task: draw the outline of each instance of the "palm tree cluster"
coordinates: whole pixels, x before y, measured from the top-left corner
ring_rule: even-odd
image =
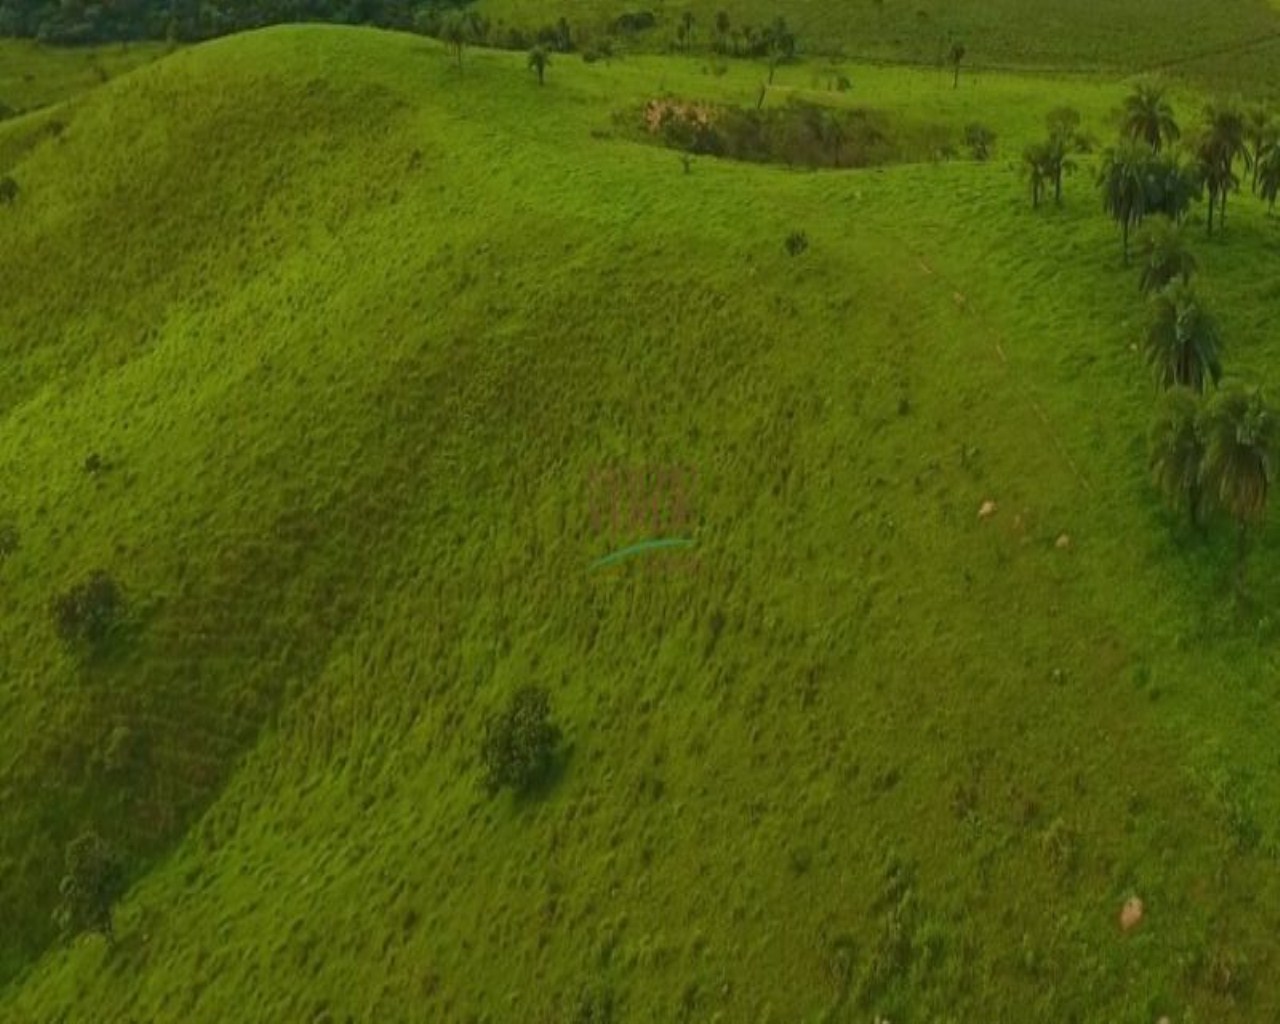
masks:
[[[1072,108],[1063,107],[1050,112],[1046,119],[1049,134],[1047,140],[1027,147],[1023,156],[1024,169],[1032,191],[1033,207],[1038,207],[1042,197],[1049,187],[1053,188],[1055,204],[1061,205],[1063,177],[1078,169],[1072,155],[1089,151],[1091,144],[1088,138],[1080,132],[1080,114]]]
[[[1265,513],[1278,437],[1276,416],[1260,388],[1233,383],[1217,389],[1222,378],[1221,343],[1216,321],[1197,295],[1193,281],[1198,266],[1178,225],[1167,217],[1157,217],[1148,225],[1141,242],[1140,290],[1148,296],[1149,314],[1141,352],[1162,394],[1149,439],[1149,466],[1156,484],[1172,505],[1184,507],[1192,525],[1199,528],[1206,514],[1219,510],[1234,520],[1238,533],[1238,572],[1242,583],[1248,527],[1260,521]]]
[[[1237,167],[1253,171],[1252,190],[1273,205],[1280,186],[1280,129],[1270,108],[1257,104],[1243,111],[1231,103],[1212,103],[1203,108],[1201,125],[1188,137],[1184,137],[1162,87],[1142,83],[1126,98],[1120,115],[1121,140],[1103,153],[1097,176],[1105,210],[1122,229],[1124,259],[1128,263],[1130,232],[1149,215],[1162,214],[1179,224],[1185,217],[1192,203],[1208,196],[1206,231],[1212,236],[1216,213],[1218,228],[1223,227],[1228,196],[1241,188]]]

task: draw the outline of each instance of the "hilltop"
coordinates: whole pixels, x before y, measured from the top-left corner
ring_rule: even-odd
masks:
[[[630,114],[658,95],[752,105],[761,69],[648,55],[592,64],[557,54],[541,87],[520,54],[467,49],[459,69],[435,40],[369,29],[309,26],[251,32],[183,50],[0,128],[0,168],[22,191],[0,214],[0,517],[19,539],[0,565],[0,904],[0,1019],[20,1021],[633,1021],[987,1020],[1265,1020],[1280,1011],[1272,948],[1280,917],[1275,658],[1280,539],[1271,524],[1256,538],[1249,605],[1231,599],[1231,532],[1187,544],[1148,481],[1143,454],[1153,386],[1130,344],[1142,310],[1087,172],[1070,182],[1064,207],[1032,213],[1015,159],[1053,107],[1069,102],[1099,136],[1128,87],[1120,78],[982,73],[955,90],[933,70],[849,65],[850,94],[828,93],[812,64],[780,67],[770,105],[790,95],[995,132],[996,156],[813,173],[677,155],[637,139]],[[590,482],[600,467],[692,466],[696,561],[681,575],[588,567],[633,538],[595,530]],[[1274,362],[1280,228],[1257,202],[1237,202],[1227,233],[1195,240],[1237,372],[1265,379]],[[559,777],[535,800],[487,799],[476,783],[483,717],[527,681],[546,686],[567,740]],[[66,843],[90,823],[130,855],[114,951],[92,939],[58,949],[49,920]],[[133,619],[111,657],[84,665],[61,648],[48,611],[52,598],[99,568],[121,581]],[[1122,936],[1115,918],[1134,890],[1149,908],[1142,931]],[[1205,98],[1186,83],[1172,98],[1189,120]]]

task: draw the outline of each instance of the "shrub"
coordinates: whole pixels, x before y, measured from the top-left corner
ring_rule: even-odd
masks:
[[[114,579],[107,572],[97,571],[87,580],[59,596],[53,601],[52,612],[58,633],[63,642],[70,646],[85,644],[94,650],[106,642],[118,621],[124,606],[123,594]]]
[[[485,786],[491,797],[504,787],[510,787],[519,793],[527,791],[548,769],[561,735],[560,728],[550,721],[549,698],[545,689],[528,685],[513,694],[505,710],[491,716],[486,722],[481,754]]]
[[[979,123],[972,123],[965,127],[965,143],[969,148],[974,158],[981,161],[986,160],[989,156],[996,139],[995,133],[987,127]]]
[[[617,18],[612,25],[614,31],[620,33],[630,33],[642,31],[653,28],[656,24],[656,19],[653,13],[648,11],[642,11],[634,13],[625,13]]]
[[[66,873],[60,884],[61,901],[53,916],[66,940],[85,932],[100,932],[109,942],[113,942],[112,910],[123,890],[123,867],[117,855],[96,832],[91,831],[82,835],[68,845],[66,852]]]
[[[17,551],[19,544],[19,535],[16,526],[8,522],[0,522],[0,563]]]
[[[16,181],[10,176],[7,175],[0,179],[0,204],[9,205],[15,201],[20,191]]]
[[[785,245],[788,253],[792,256],[797,256],[805,251],[808,247],[808,241],[806,233],[802,231],[794,231],[788,235]]]

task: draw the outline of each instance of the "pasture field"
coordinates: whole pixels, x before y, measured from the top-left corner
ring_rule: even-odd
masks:
[[[1104,141],[1131,82],[1118,39],[1093,19],[1074,56],[1069,31],[1014,45],[1027,4],[959,4],[1008,62],[1097,64],[1091,75],[978,70],[955,88],[934,69],[808,60],[779,68],[766,106],[795,97],[995,131],[993,157],[815,172],[678,155],[639,141],[618,116],[662,95],[754,106],[761,67],[736,60],[715,76],[703,56],[640,54],[593,64],[557,53],[540,87],[523,54],[466,49],[460,69],[434,39],[338,26],[279,27],[187,48],[0,127],[0,167],[22,190],[0,213],[0,522],[18,538],[0,566],[0,1017],[25,1022],[776,1022],[1252,1023],[1280,1018],[1279,532],[1273,518],[1255,535],[1244,597],[1235,593],[1233,531],[1219,523],[1199,537],[1158,499],[1145,465],[1155,386],[1133,349],[1144,308],[1084,156],[1061,205],[1032,210],[1018,161],[1052,108],[1070,104]],[[1187,226],[1232,376],[1275,382],[1280,220],[1244,194],[1211,239],[1199,211]],[[591,482],[602,468],[692,466],[690,551],[664,550],[593,569],[602,556],[642,539],[635,525],[598,526]],[[527,682],[545,686],[565,738],[554,777],[532,796],[488,798],[477,784],[483,719]],[[130,888],[116,912],[116,940],[57,945],[51,921],[66,844],[89,825],[128,854]],[[128,596],[129,624],[106,657],[84,664],[58,645],[49,601],[98,568],[114,574]],[[1199,43],[1269,30],[1274,8],[1187,4]],[[1181,76],[1170,97],[1188,126],[1210,94]],[[812,4],[801,31],[840,37],[837,5]],[[1154,19],[1144,60],[1173,51],[1170,26]],[[883,42],[915,23],[886,1]],[[1137,894],[1146,919],[1123,932],[1119,909]]]

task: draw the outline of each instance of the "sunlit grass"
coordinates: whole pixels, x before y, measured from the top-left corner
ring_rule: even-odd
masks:
[[[1265,530],[1250,571],[1253,606],[1232,601],[1230,532],[1193,543],[1147,484],[1143,439],[1155,396],[1131,343],[1143,309],[1085,169],[1057,208],[1032,213],[1016,162],[1051,107],[1073,104],[1100,138],[1125,89],[1118,80],[982,74],[957,91],[931,71],[857,67],[843,99],[814,86],[815,64],[780,70],[771,103],[793,90],[996,130],[995,159],[816,174],[698,159],[687,175],[673,152],[628,142],[612,115],[658,93],[754,103],[758,68],[736,63],[720,78],[688,59],[556,60],[541,88],[518,55],[467,51],[460,73],[433,41],[372,31],[311,27],[260,32],[188,50],[45,114],[68,128],[7,147],[31,122],[0,128],[20,202],[0,211],[0,520],[16,523],[21,545],[0,564],[0,903],[7,908],[0,1019],[69,1021],[574,1020],[585,993],[613,992],[621,1020],[939,1020],[1271,1020],[1280,989],[1266,965],[1276,928],[1275,620],[1280,536]],[[1241,196],[1221,237],[1197,242],[1205,292],[1221,315],[1228,369],[1266,380],[1272,366],[1280,222]],[[591,525],[589,481],[600,465],[693,466],[694,572],[646,573],[647,554],[592,574],[591,560],[646,538],[626,526],[604,539]],[[45,949],[63,843],[90,822],[128,850],[140,873],[117,924],[121,948]],[[480,722],[526,681],[546,686],[566,738],[555,784],[535,801],[485,800],[477,785]],[[121,580],[140,619],[136,639],[91,671],[62,656],[47,611],[50,596],[101,566]],[[148,755],[121,778],[104,774],[93,754],[119,723],[146,736]],[[1135,891],[1149,909],[1139,932],[1122,937],[1117,914]],[[1250,964],[1248,989],[1222,982],[1236,962]],[[783,244],[794,229],[811,243],[793,258]]]

